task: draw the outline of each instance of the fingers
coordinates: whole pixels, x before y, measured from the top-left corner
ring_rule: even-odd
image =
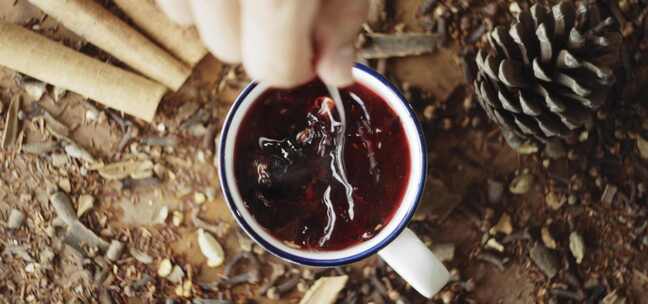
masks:
[[[353,83],[352,72],[352,67],[355,61],[355,53],[354,44],[356,37],[368,15],[369,4],[367,0],[328,0],[323,2],[323,6],[318,17],[315,34],[320,56],[317,66],[317,73],[324,82],[331,85],[344,86]]]
[[[190,25],[193,23],[193,19],[189,5],[189,1],[183,0],[157,0],[158,6],[175,22],[182,25]]]
[[[248,74],[254,78],[266,81],[277,87],[289,87],[307,82],[314,77],[312,31],[316,12],[319,7],[319,1],[311,0],[241,0],[242,34],[242,58]]]
[[[195,20],[196,26],[205,45],[212,53],[225,62],[234,63],[241,61],[241,47],[240,36],[241,32],[240,7],[238,0],[191,0],[191,11]]]

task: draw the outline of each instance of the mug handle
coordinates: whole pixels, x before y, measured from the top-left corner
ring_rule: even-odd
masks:
[[[450,276],[448,271],[442,263],[420,239],[416,235],[412,230],[406,227],[397,238],[384,248],[378,252],[379,256],[397,273],[417,291],[427,298],[431,298],[443,288],[449,280]]]

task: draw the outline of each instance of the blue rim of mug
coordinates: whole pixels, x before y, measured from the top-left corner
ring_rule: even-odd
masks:
[[[228,138],[227,138],[233,117],[250,92],[258,85],[258,81],[252,81],[238,96],[232,106],[225,120],[221,133],[218,156],[219,164],[218,168],[221,187],[230,210],[238,223],[249,236],[272,254],[283,259],[302,265],[318,267],[335,267],[359,261],[376,253],[397,238],[410,221],[419,205],[424,188],[427,172],[427,145],[421,124],[410,104],[397,88],[383,76],[374,70],[357,62],[354,67],[363,71],[379,81],[396,94],[400,102],[404,104],[415,126],[419,136],[421,151],[423,171],[419,182],[415,201],[395,229],[382,240],[372,247],[354,255],[336,259],[315,259],[302,257],[285,251],[276,247],[255,232],[238,210],[231,193],[225,170],[225,149]],[[237,131],[233,133],[232,140],[236,140]]]

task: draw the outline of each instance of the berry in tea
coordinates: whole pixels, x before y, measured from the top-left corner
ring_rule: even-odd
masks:
[[[356,84],[340,90],[343,103],[346,123],[342,124],[340,114],[323,83],[316,80],[297,88],[288,90],[271,89],[263,93],[254,103],[244,118],[237,135],[234,162],[237,185],[246,207],[259,223],[272,235],[290,246],[311,250],[334,250],[343,249],[373,237],[390,221],[399,206],[408,183],[410,167],[409,150],[404,128],[399,118],[382,98],[361,84]]]

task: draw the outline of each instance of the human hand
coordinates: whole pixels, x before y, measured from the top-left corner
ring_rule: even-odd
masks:
[[[252,77],[278,87],[290,87],[307,82],[317,75],[325,82],[332,85],[343,86],[352,83],[351,69],[354,62],[354,43],[356,36],[367,16],[369,4],[367,0],[157,0],[158,4],[169,17],[178,23],[185,25],[195,24],[207,48],[221,60],[231,63],[242,62],[248,74]]]

